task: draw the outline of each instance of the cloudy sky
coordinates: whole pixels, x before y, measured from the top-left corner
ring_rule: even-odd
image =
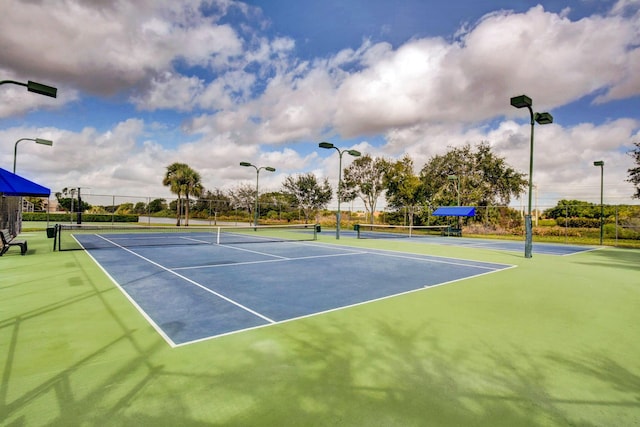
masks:
[[[336,151],[317,148],[320,141],[395,160],[409,153],[418,171],[428,159],[453,147],[485,141],[516,170],[529,172],[529,111],[510,107],[509,98],[524,93],[533,99],[534,111],[552,113],[555,124],[535,127],[534,174],[539,206],[552,206],[561,198],[599,202],[600,174],[593,161],[605,160],[605,204],[635,203],[627,171],[635,165],[628,153],[640,139],[640,0],[549,0],[538,3],[521,0],[458,0],[454,2],[415,0],[181,0],[92,1],[86,0],[2,0],[0,19],[0,80],[36,81],[58,87],[56,100],[28,92],[22,86],[6,84],[0,89],[0,167],[12,171],[15,140],[22,138],[46,138],[54,141],[52,148],[25,141],[18,144],[17,173],[59,192],[63,187],[82,187],[82,193],[166,198],[171,194],[161,183],[167,164],[185,162],[201,173],[205,188],[226,190],[255,180],[255,169],[239,167],[241,160],[278,169],[275,173],[260,172],[260,190],[278,190],[286,176],[310,171],[336,184],[339,165]],[[345,154],[343,167],[351,161]]]

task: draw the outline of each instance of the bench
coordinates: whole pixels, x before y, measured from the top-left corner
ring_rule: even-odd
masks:
[[[462,230],[461,228],[453,227],[450,229],[449,235],[452,236],[462,237]]]
[[[461,237],[462,235],[462,229],[457,227],[452,227],[450,226],[442,230],[442,236],[454,236]]]
[[[0,256],[7,252],[11,246],[19,246],[21,250],[21,255],[25,255],[27,251],[27,241],[23,240],[15,240],[14,237],[10,233],[8,229],[3,229],[0,234],[2,242],[2,247],[0,250]]]

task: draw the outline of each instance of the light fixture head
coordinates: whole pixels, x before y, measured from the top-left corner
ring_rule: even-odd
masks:
[[[351,155],[357,157],[361,156],[361,153],[359,151],[355,150],[348,150],[347,152]]]
[[[525,95],[519,95],[521,96],[512,97],[510,100],[511,105],[516,108],[532,107],[532,99]]]
[[[554,123],[553,122],[553,117],[550,113],[546,112],[542,112],[544,113],[535,113],[534,118],[537,123],[541,125]]]
[[[264,169],[271,172],[275,172],[276,170],[275,168],[268,166],[269,167],[265,167]]]
[[[604,161],[596,161],[592,164],[595,166],[602,166],[600,167],[604,166]]]
[[[56,98],[57,96],[57,88],[32,81],[28,81],[27,86],[28,91],[51,97]]]
[[[326,142],[320,142],[319,145],[320,148],[330,149],[335,147],[332,143]]]
[[[244,167],[250,166],[254,166],[251,163],[247,162],[246,162],[242,161],[244,162],[240,162],[240,166],[246,166]]]
[[[53,141],[45,139],[37,138],[36,137],[34,141],[39,144],[50,146],[54,145],[53,144]]]

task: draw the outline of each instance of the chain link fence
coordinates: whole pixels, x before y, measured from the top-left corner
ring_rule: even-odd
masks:
[[[534,238],[544,238],[559,242],[572,243],[578,240],[589,243],[600,243],[616,245],[625,240],[640,243],[640,205],[604,205],[584,203],[549,206],[536,206],[532,213]],[[437,207],[426,205],[397,208],[383,207],[371,215],[362,204],[354,201],[341,203],[341,227],[349,227],[359,223],[407,225],[455,225],[461,227],[464,235],[509,236],[524,236],[524,207],[504,206],[476,206],[474,217],[437,217],[431,215]],[[142,223],[164,222],[185,225],[187,213],[187,204],[185,199],[143,196],[109,195],[87,193],[81,195],[83,207],[91,206],[82,213],[86,219],[94,215],[106,216],[106,221],[117,222],[120,215],[136,215]],[[251,224],[255,217],[255,202],[235,203],[228,198],[218,199],[190,199],[189,204],[189,219],[190,223],[216,225],[220,223]],[[261,223],[305,222],[305,217],[301,209],[282,202],[262,202],[258,204],[258,218]],[[0,205],[2,226],[17,234],[19,230],[20,198],[3,197]],[[307,219],[329,227],[335,227],[338,207],[336,203],[317,212],[314,218]],[[77,222],[78,201],[76,196],[70,205],[50,210],[68,214],[69,223]]]

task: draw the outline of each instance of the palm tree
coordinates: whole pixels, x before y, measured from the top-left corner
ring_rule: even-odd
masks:
[[[178,196],[177,207],[176,226],[180,226],[181,208],[181,197],[183,193],[185,171],[190,168],[187,164],[175,162],[168,166],[165,176],[163,180],[163,185],[170,187],[170,191]]]
[[[163,180],[163,185],[170,187],[171,192],[178,196],[177,211],[177,218],[176,225],[180,227],[181,207],[181,199],[183,195],[186,199],[185,214],[185,226],[188,226],[190,196],[198,197],[202,194],[203,188],[201,182],[200,174],[186,164],[177,162],[168,166],[165,176]]]
[[[189,211],[190,203],[189,196],[193,196],[197,197],[201,196],[203,189],[201,182],[200,174],[191,168],[187,166],[184,172],[182,192],[184,195],[186,200],[185,217],[185,226],[188,226],[189,218]]]

